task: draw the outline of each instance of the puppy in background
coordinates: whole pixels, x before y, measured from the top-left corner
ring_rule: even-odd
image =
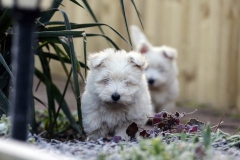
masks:
[[[106,49],[106,50],[90,55],[88,65],[90,69],[88,74],[86,86],[82,98],[82,113],[84,130],[89,138],[95,140],[102,137],[108,137],[108,135],[117,136],[121,136],[122,139],[129,140],[129,138],[126,132],[127,127],[134,122],[140,127],[143,127],[147,121],[147,115],[151,115],[152,111],[151,101],[146,79],[144,72],[147,65],[145,58],[140,54],[136,52],[127,52],[123,50],[119,51],[115,51],[114,49]]]
[[[148,62],[148,66],[145,71],[146,76],[148,83],[153,104],[155,112],[159,112],[164,109],[168,111],[175,111],[175,103],[178,97],[179,91],[179,86],[177,77],[178,73],[178,69],[176,61],[178,53],[176,49],[166,46],[152,46],[146,37],[141,31],[138,27],[134,25],[130,27],[131,37],[135,46],[135,50],[139,52],[146,58]]]

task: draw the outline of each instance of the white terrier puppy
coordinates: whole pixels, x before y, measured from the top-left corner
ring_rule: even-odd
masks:
[[[116,51],[113,49],[106,49],[104,51],[90,55],[88,65],[90,69],[87,79],[86,87],[82,97],[82,112],[84,129],[89,139],[95,140],[101,137],[107,137],[108,135],[121,136],[122,139],[129,140],[129,138],[126,132],[127,127],[134,121],[139,127],[143,127],[147,121],[147,115],[151,115],[152,111],[150,96],[144,71],[147,65],[145,58],[141,54],[134,52]]]
[[[168,111],[174,111],[175,107],[175,102],[177,99],[179,92],[179,86],[177,78],[178,70],[176,62],[177,54],[178,54],[176,49],[166,46],[162,46],[156,47],[151,45],[145,36],[137,26],[131,26],[131,35],[133,42],[135,46],[135,50],[141,53],[147,60],[149,64],[145,71],[147,79],[154,108],[155,112],[159,112],[163,109],[166,109]]]

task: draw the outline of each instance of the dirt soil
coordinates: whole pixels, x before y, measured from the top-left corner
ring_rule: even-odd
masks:
[[[181,122],[187,122],[190,118],[194,118],[199,120],[203,122],[210,122],[211,126],[217,125],[220,121],[224,112],[221,113],[219,110],[217,113],[207,108],[197,108],[196,112],[185,117],[181,119]],[[235,115],[231,114],[229,110],[226,115],[223,119],[224,123],[223,123],[218,127],[223,131],[227,133],[232,134],[233,134],[240,125],[240,117],[237,117],[235,113]],[[47,98],[45,86],[44,84],[40,84],[40,85],[37,91],[35,93],[35,89],[38,83],[38,79],[34,77],[34,87],[33,91],[35,96],[40,99],[47,104]],[[70,86],[69,86],[66,94],[65,99],[68,105],[70,106],[71,110],[77,110],[75,99],[74,95]],[[58,77],[54,77],[53,80],[56,86],[60,89],[61,93],[63,93],[63,90],[65,86],[66,80],[63,79]],[[183,108],[182,104],[181,107],[176,108],[178,112],[185,112],[187,113],[191,112],[195,110],[195,108],[191,108],[188,106],[184,106]],[[45,109],[45,107],[40,103],[35,100],[35,104],[37,109]],[[80,89],[80,90],[82,94],[84,90],[83,85]]]

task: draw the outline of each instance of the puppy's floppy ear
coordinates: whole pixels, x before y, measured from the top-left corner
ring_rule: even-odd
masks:
[[[165,58],[167,58],[171,60],[173,60],[177,58],[178,54],[177,50],[173,48],[168,47],[164,49],[162,53],[163,54]]]
[[[147,62],[145,58],[146,57],[144,57],[140,54],[136,52],[132,52],[134,51],[130,52],[129,51],[128,57],[129,55],[130,62],[134,64],[134,66],[135,66],[141,69],[141,70],[145,70],[147,66]]]
[[[95,68],[100,67],[103,62],[107,57],[107,55],[103,52],[98,52],[100,53],[91,54],[89,55],[88,60],[88,66],[90,69],[94,69]]]

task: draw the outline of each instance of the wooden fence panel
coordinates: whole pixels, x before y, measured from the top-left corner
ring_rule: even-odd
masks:
[[[230,107],[237,107],[240,109],[240,44],[240,0],[147,0],[134,0],[137,6],[141,15],[144,25],[144,32],[147,36],[150,42],[154,45],[161,45],[165,44],[177,48],[179,52],[178,64],[180,73],[179,77],[181,93],[178,101],[187,101],[197,103],[209,104],[216,108],[223,109],[227,109]],[[127,38],[126,30],[121,12],[119,1],[115,0],[88,0],[89,4],[95,12],[99,22],[107,23],[120,32],[123,36]],[[93,21],[88,11],[73,4],[69,1],[63,1],[66,7],[62,7],[68,14],[72,22],[81,23],[88,23]],[[88,52],[94,52],[99,51],[109,47],[108,43],[104,39],[100,38],[88,38]],[[140,26],[137,15],[130,1],[124,1],[128,21],[129,25],[134,24]],[[103,27],[106,34],[122,48],[129,51],[130,47],[113,32],[106,27]],[[83,59],[82,39],[74,40],[76,49],[79,59]],[[88,33],[100,33],[98,27],[85,30]],[[53,18],[60,19],[60,13]]]

